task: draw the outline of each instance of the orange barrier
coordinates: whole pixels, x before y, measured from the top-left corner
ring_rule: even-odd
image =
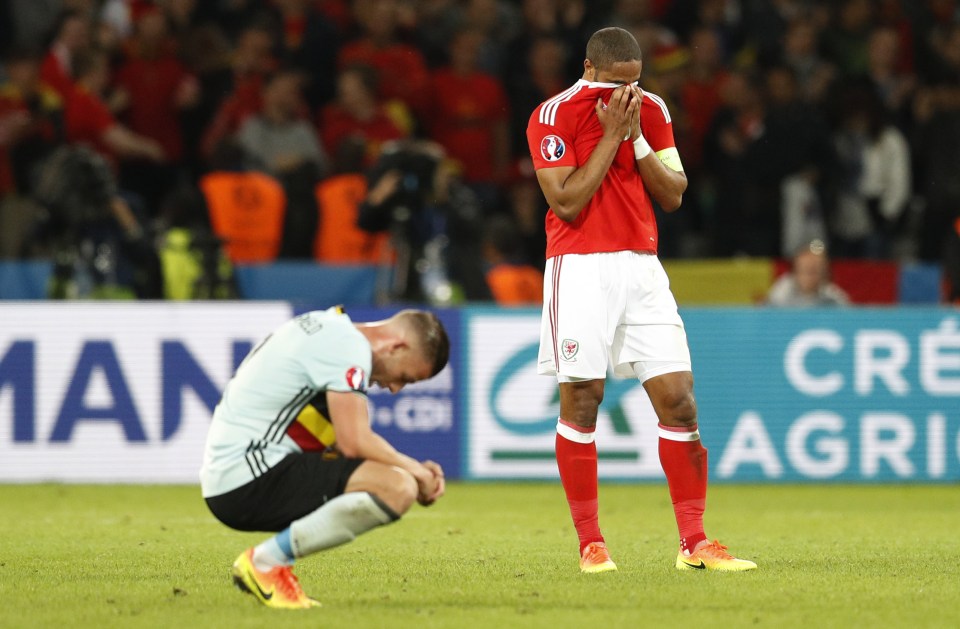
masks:
[[[497,304],[508,306],[531,305],[541,304],[543,300],[543,273],[533,267],[524,265],[500,264],[493,267],[486,275],[487,283]]]
[[[268,262],[275,259],[279,251],[286,208],[286,195],[281,185],[271,176],[257,172],[213,172],[201,178],[199,185],[206,200],[213,229],[218,236],[226,241],[226,253],[232,262]]]
[[[360,174],[340,174],[321,181],[314,189],[319,213],[319,226],[314,247],[314,258],[318,261],[329,263],[380,263],[390,258],[388,233],[373,234],[356,227],[358,210],[367,192],[366,178]]]

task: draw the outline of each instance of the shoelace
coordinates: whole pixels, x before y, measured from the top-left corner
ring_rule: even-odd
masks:
[[[705,551],[714,556],[723,559],[732,559],[733,557],[729,553],[725,552],[728,547],[722,544],[717,540],[715,540],[701,548],[699,552]]]
[[[594,544],[589,546],[589,551],[585,558],[591,560],[591,561],[601,559],[605,561],[607,558],[607,553],[605,547],[599,546]]]

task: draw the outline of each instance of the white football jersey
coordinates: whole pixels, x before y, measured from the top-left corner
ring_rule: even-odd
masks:
[[[340,308],[308,312],[283,324],[250,352],[227,385],[221,400],[214,411],[200,474],[203,497],[217,496],[237,488],[262,475],[290,453],[330,448],[336,439],[328,416],[325,396],[327,391],[366,393],[371,368],[372,352],[370,344]]]

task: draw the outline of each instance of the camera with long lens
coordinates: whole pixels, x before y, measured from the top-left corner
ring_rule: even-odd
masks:
[[[49,228],[51,235],[73,241],[83,228],[112,219],[111,204],[118,192],[115,179],[109,165],[99,154],[84,146],[66,146],[58,149],[47,160],[39,174],[36,197],[49,214]]]
[[[385,149],[377,166],[377,171],[384,173],[392,171],[400,172],[400,179],[397,189],[385,202],[394,209],[394,218],[400,220],[409,219],[404,214],[404,209],[410,214],[414,214],[422,210],[427,202],[433,194],[435,176],[441,157],[428,146],[423,146],[413,142],[397,143],[395,147]]]
[[[118,222],[116,205],[120,197],[113,172],[104,158],[86,146],[67,146],[57,149],[46,161],[38,174],[36,198],[47,213],[37,231],[37,238],[45,242],[55,261],[49,292],[52,298],[133,297],[133,284],[140,286],[138,268],[152,261],[153,253],[140,230],[124,229]]]
[[[438,194],[438,170],[444,157],[443,149],[430,142],[408,140],[388,143],[383,148],[380,158],[370,174],[371,188],[386,176],[398,175],[396,186],[390,194],[375,206],[368,203],[362,206],[358,224],[368,230],[390,230],[397,257],[396,271],[392,280],[391,296],[395,299],[425,299],[434,304],[448,303],[453,295],[445,266],[448,240],[446,233],[449,201]]]

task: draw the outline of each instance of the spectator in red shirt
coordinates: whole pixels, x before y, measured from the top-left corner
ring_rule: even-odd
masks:
[[[178,115],[180,110],[194,105],[197,101],[199,88],[196,81],[175,56],[164,15],[157,10],[142,13],[136,23],[136,34],[130,43],[128,60],[118,69],[115,83],[118,88],[124,91],[129,104],[124,117],[130,129],[159,143],[170,161],[179,161],[183,153],[183,140]]]
[[[35,191],[34,176],[43,162],[62,140],[62,104],[58,93],[39,81],[40,51],[15,50],[5,57],[3,66],[7,79],[0,84],[0,258],[17,257],[25,253],[25,246],[32,240],[30,235],[37,217],[37,206],[27,198]]]
[[[450,65],[434,72],[431,77],[430,87],[431,101],[426,120],[430,136],[444,147],[450,156],[461,164],[464,181],[476,189],[492,186],[504,181],[509,163],[508,102],[503,88],[497,78],[477,71],[477,54],[484,36],[476,30],[467,29],[458,33],[450,43]],[[487,190],[477,190],[488,200]]]
[[[50,46],[41,66],[41,79],[59,93],[65,99],[72,87],[75,75],[74,59],[78,53],[89,47],[90,43],[90,24],[85,15],[78,11],[66,11],[62,15],[55,30],[55,38]]]
[[[0,198],[5,193],[13,191],[23,194],[31,193],[31,177],[41,161],[49,155],[63,139],[63,121],[62,100],[52,88],[41,82],[39,72],[41,56],[29,50],[15,50],[4,59],[4,67],[7,80],[0,84]]]
[[[270,30],[258,25],[253,25],[242,31],[238,39],[232,58],[230,75],[227,81],[230,87],[220,88],[228,94],[216,107],[216,113],[204,132],[200,150],[207,158],[213,155],[220,142],[238,130],[248,117],[259,112],[262,106],[261,95],[265,76],[274,68],[275,62],[271,52],[274,42]],[[218,95],[205,87],[204,100],[216,98]],[[221,85],[225,82],[215,77],[210,77],[210,83]],[[204,78],[204,86],[209,82]]]
[[[379,155],[382,143],[407,136],[391,118],[376,97],[376,72],[368,66],[356,65],[342,70],[337,79],[337,93],[336,100],[321,110],[318,122],[324,145],[331,154],[339,154],[341,145],[349,138],[360,138],[364,144],[365,166],[371,166]]]
[[[419,113],[428,98],[427,88],[429,77],[425,61],[420,51],[416,48],[398,41],[398,0],[357,0],[354,4],[354,12],[357,23],[363,33],[360,38],[340,48],[337,61],[340,68],[360,63],[377,69],[379,82],[379,94],[380,98],[400,100],[411,112]]]
[[[141,158],[159,162],[166,158],[162,146],[154,140],[136,133],[116,120],[103,100],[103,91],[109,83],[108,57],[101,51],[89,50],[77,55],[75,62],[76,84],[66,102],[65,114],[66,139],[72,143],[86,143],[108,158],[131,159]]]
[[[169,33],[167,18],[155,7],[147,7],[135,13],[135,35],[126,44],[127,58],[118,69],[115,79],[116,91],[124,105],[122,118],[131,130],[158,143],[163,148],[166,158],[165,164],[146,165],[141,162],[121,169],[121,178],[124,188],[137,192],[145,201],[151,214],[159,211],[159,202],[175,185],[183,163],[185,151],[181,117],[182,112],[195,106],[199,99],[199,85],[175,55],[175,41]]]

